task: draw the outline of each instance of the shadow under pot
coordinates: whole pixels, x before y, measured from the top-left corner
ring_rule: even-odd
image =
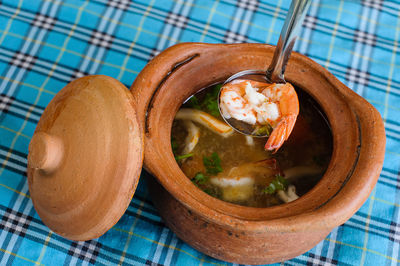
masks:
[[[35,208],[44,223],[57,234],[72,240],[88,240],[101,236],[118,221],[128,207],[137,185],[144,156],[144,168],[150,173],[148,181],[149,190],[154,203],[167,226],[181,239],[198,250],[217,259],[244,264],[272,263],[292,258],[305,252],[322,240],[332,229],[348,220],[364,203],[377,181],[383,162],[385,141],[384,128],[380,115],[370,104],[346,87],[324,68],[306,57],[293,52],[285,73],[286,79],[319,105],[330,126],[332,145],[331,158],[324,175],[313,188],[296,200],[288,203],[266,208],[247,207],[223,201],[204,193],[183,173],[175,159],[171,145],[171,130],[176,113],[186,99],[207,86],[221,82],[234,73],[247,69],[265,69],[273,55],[274,47],[260,44],[214,44],[184,43],[168,48],[150,61],[137,77],[129,91],[119,82],[107,76],[88,76],[73,81],[60,91],[49,104],[40,119],[29,147],[28,164],[28,179],[30,194]]]

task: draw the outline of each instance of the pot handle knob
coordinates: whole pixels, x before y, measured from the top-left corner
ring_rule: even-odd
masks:
[[[63,145],[61,139],[55,136],[50,135],[44,132],[38,132],[34,134],[34,135],[29,145],[28,164],[28,168],[38,169],[42,170],[46,173],[50,173],[56,170],[63,156]]]

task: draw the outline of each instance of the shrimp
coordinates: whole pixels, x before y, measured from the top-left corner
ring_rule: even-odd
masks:
[[[253,125],[257,122],[256,114],[249,104],[245,97],[246,93],[246,84],[242,82],[238,82],[241,80],[236,80],[223,86],[223,89],[221,90],[220,103],[220,107],[222,114],[226,119],[233,118]]]
[[[236,80],[223,86],[221,93],[220,104],[222,114],[226,119],[233,118],[245,122],[252,125],[270,125],[273,129],[265,146],[265,150],[272,150],[277,151],[289,137],[295,124],[299,111],[299,104],[297,95],[292,85],[288,83],[284,84],[271,84],[248,80]]]
[[[273,130],[265,146],[265,150],[273,150],[277,151],[288,138],[290,135],[294,127],[299,111],[299,104],[297,95],[292,85],[288,83],[284,84],[273,84],[269,86],[262,91],[262,94],[268,97],[270,102],[276,102],[279,106],[280,116],[276,121],[275,119],[276,124],[272,126]]]

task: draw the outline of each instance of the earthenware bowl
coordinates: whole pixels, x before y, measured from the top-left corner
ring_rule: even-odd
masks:
[[[139,123],[144,131],[144,166],[154,177],[149,180],[149,189],[154,203],[168,227],[176,233],[178,237],[196,249],[217,259],[244,264],[272,263],[289,259],[306,252],[326,237],[333,228],[346,222],[364,203],[377,181],[383,162],[385,146],[385,138],[383,122],[378,112],[366,101],[348,88],[321,66],[303,55],[292,52],[285,74],[285,79],[310,95],[319,103],[329,122],[333,137],[333,153],[328,169],[319,183],[309,192],[297,200],[290,203],[268,208],[256,208],[240,206],[221,201],[208,195],[197,188],[183,173],[174,159],[170,143],[172,122],[177,111],[184,100],[199,90],[211,84],[222,81],[236,72],[248,69],[266,69],[272,56],[274,47],[260,44],[212,44],[187,43],[174,46],[164,51],[152,60],[140,73],[131,87]]]

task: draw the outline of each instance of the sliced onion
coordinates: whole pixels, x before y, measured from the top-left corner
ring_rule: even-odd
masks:
[[[194,123],[189,120],[185,120],[184,123],[185,126],[187,130],[188,134],[185,140],[185,146],[182,153],[184,154],[188,154],[191,153],[197,144],[199,140],[200,134],[200,130]]]

